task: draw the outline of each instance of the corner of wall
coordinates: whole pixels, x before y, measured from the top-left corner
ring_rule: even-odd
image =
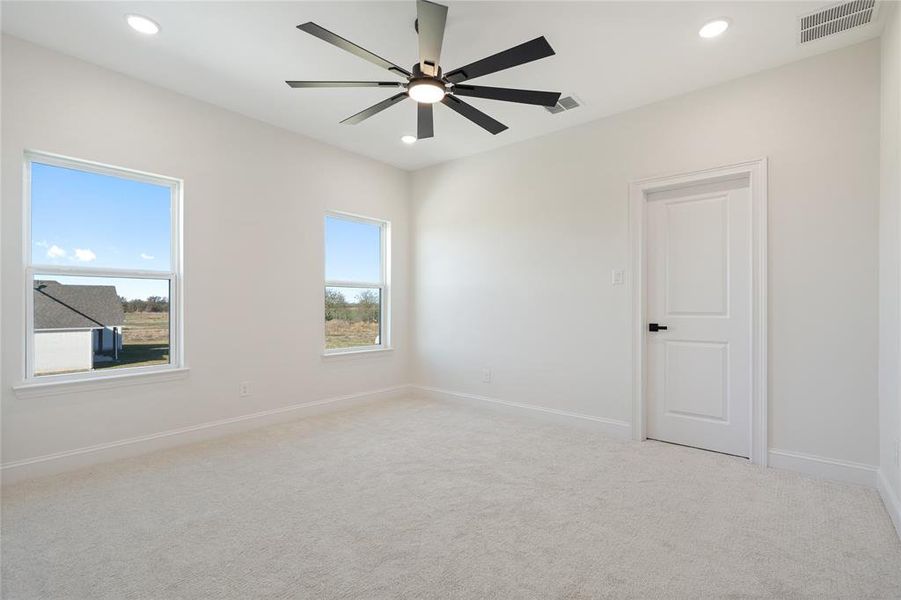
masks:
[[[901,450],[901,382],[898,377],[901,370],[901,171],[898,166],[901,161],[901,7],[896,3],[885,3],[885,25],[881,41],[881,105],[880,166],[880,285],[879,413],[880,463],[878,489],[901,536],[901,466],[898,461]]]
[[[892,488],[886,476],[884,471],[880,469],[877,476],[878,477],[877,486],[879,493],[887,511],[893,523],[899,538],[901,538],[901,500]]]

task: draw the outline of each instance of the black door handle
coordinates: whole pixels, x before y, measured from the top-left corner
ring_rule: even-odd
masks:
[[[659,325],[656,323],[649,323],[648,328],[650,332],[656,332],[660,330],[667,330],[668,328],[667,326]]]

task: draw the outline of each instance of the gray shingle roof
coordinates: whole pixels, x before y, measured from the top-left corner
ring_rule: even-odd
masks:
[[[107,326],[122,326],[124,322],[124,313],[115,286],[101,285],[66,285],[47,280],[36,280],[34,286],[34,297],[35,329],[97,328]]]

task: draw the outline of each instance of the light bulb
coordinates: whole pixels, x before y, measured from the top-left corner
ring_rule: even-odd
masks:
[[[432,104],[442,100],[445,95],[445,90],[443,84],[436,80],[423,79],[425,80],[413,81],[408,88],[408,94],[415,102]]]
[[[126,20],[129,26],[136,31],[146,35],[155,35],[161,30],[158,24],[152,20],[144,16],[131,14],[126,16]]]
[[[728,20],[724,18],[720,18],[711,21],[702,26],[702,27],[699,31],[699,36],[707,39],[716,37],[724,33],[728,29],[730,24]]]

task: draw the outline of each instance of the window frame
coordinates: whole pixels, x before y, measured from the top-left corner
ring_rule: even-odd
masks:
[[[325,357],[388,351],[392,350],[391,339],[390,306],[390,247],[391,223],[387,220],[336,210],[327,210],[323,219],[323,285],[321,294],[322,302],[320,313],[322,320],[322,352]],[[375,345],[357,346],[327,349],[327,339],[325,333],[325,290],[330,287],[337,287],[367,289],[380,289],[380,343]],[[327,225],[329,217],[380,227],[380,282],[332,280],[326,278],[327,251]]]
[[[183,283],[182,226],[183,180],[176,178],[40,151],[26,150],[24,154],[23,211],[23,271],[25,319],[24,328],[24,351],[22,368],[23,386],[39,386],[62,383],[107,380],[115,381],[132,376],[185,370],[183,324],[184,316]],[[167,187],[170,191],[170,271],[155,270],[51,265],[32,262],[32,209],[31,180],[33,163],[37,163],[91,173],[112,176]],[[169,364],[126,367],[73,373],[34,375],[34,299],[33,282],[36,275],[76,276],[165,280],[169,281]]]

